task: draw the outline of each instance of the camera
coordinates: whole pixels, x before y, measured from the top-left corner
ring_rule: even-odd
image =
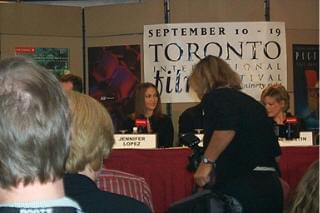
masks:
[[[199,146],[200,140],[194,133],[185,133],[180,136],[180,140],[182,144],[188,147],[192,150],[192,154],[188,157],[189,161],[187,167],[187,169],[191,172],[195,172],[199,165],[202,159],[203,153],[204,155],[204,150],[203,148]]]

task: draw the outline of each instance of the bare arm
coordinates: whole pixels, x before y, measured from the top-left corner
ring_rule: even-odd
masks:
[[[205,152],[204,156],[211,160],[215,161],[230,143],[235,135],[235,131],[231,130],[215,130],[212,135],[208,146]],[[194,177],[195,181],[198,186],[202,187],[210,181],[210,174],[212,170],[213,169],[211,164],[207,164],[201,163],[200,164],[197,170],[194,175]]]

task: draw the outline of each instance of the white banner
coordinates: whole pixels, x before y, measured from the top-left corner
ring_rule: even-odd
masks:
[[[144,81],[154,83],[161,94],[161,99],[163,103],[195,102],[198,101],[191,93],[187,84],[187,80],[194,64],[207,55],[213,55],[218,56],[225,60],[240,76],[242,80],[243,91],[259,100],[261,92],[268,84],[281,84],[287,86],[286,40],[285,37],[285,24],[282,22],[236,22],[234,23],[201,23],[148,25],[144,26]]]

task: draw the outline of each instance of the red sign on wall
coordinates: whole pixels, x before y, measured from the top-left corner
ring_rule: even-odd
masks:
[[[34,54],[35,52],[35,48],[31,47],[16,47],[15,52],[17,53]]]

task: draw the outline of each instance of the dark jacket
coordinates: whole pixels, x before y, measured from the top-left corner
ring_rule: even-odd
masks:
[[[153,133],[157,133],[157,147],[172,147],[173,145],[174,134],[174,130],[171,118],[167,115],[163,114],[162,115],[155,117],[157,116],[151,116],[149,120]],[[135,121],[130,118],[129,118],[124,122],[123,129],[129,130],[129,132],[132,132],[132,129],[135,125]]]
[[[66,196],[76,201],[81,206],[82,210],[86,213],[142,213],[148,213],[152,211],[142,203],[132,198],[112,193],[99,190],[94,182],[89,178],[83,175],[77,174],[66,174],[64,177],[64,185]]]

